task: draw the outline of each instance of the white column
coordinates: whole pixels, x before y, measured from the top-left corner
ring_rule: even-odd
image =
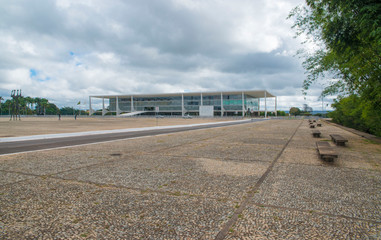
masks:
[[[102,99],[102,116],[104,116],[106,112],[105,111],[104,98],[103,96]]]
[[[204,94],[200,93],[200,106],[204,106],[203,105],[203,95]],[[199,108],[199,116],[200,114],[200,107]]]
[[[258,117],[260,117],[260,98],[258,98]]]
[[[275,115],[277,118],[277,97],[275,97]]]
[[[89,96],[89,116],[93,115],[92,114],[92,110],[91,101],[91,96]]]
[[[244,99],[244,92],[242,92],[242,117],[244,117],[245,113]]]
[[[185,114],[184,113],[184,109],[185,111],[184,106],[184,96],[182,93],[182,116],[183,118]]]
[[[118,117],[119,113],[119,107],[118,100],[118,96],[116,96],[116,114]]]
[[[265,118],[267,118],[267,99],[266,90],[265,93]]]
[[[133,96],[131,96],[131,112],[132,112],[136,111],[134,109],[133,100]]]
[[[225,116],[224,115],[223,101],[223,95],[221,91],[221,117]]]

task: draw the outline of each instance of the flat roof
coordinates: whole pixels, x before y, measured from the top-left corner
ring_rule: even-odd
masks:
[[[254,98],[262,98],[269,97],[277,97],[265,90],[250,90],[248,91],[224,91],[202,92],[191,92],[173,93],[169,93],[147,94],[133,94],[123,95],[125,94],[117,95],[94,95],[89,97],[98,98],[112,98],[119,97],[123,98],[138,97],[156,97],[175,96],[190,96],[199,95],[203,94],[203,96],[218,95],[222,93],[222,94],[227,95],[227,94],[232,95],[240,94],[244,93],[244,94]]]

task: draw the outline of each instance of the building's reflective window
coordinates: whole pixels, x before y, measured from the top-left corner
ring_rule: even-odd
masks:
[[[221,94],[207,95],[203,95],[201,100],[201,94],[194,94],[196,95],[184,96],[182,101],[182,96],[168,96],[150,97],[148,96],[134,97],[131,102],[131,97],[124,97],[118,98],[118,107],[121,112],[141,111],[150,112],[155,112],[158,106],[160,112],[171,114],[175,114],[182,113],[182,102],[184,103],[184,111],[197,114],[201,105],[208,106],[213,106],[214,111],[217,115],[221,113]],[[259,99],[244,94],[244,101],[242,101],[242,94],[222,94],[222,108],[225,115],[233,115],[238,113],[243,111],[241,109],[259,111]],[[111,111],[116,111],[116,98],[109,98],[109,104],[108,109]],[[242,102],[244,102],[244,106],[242,106]]]

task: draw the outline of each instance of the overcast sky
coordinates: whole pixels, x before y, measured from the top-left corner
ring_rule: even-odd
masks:
[[[73,106],[79,101],[88,103],[88,95],[212,91],[247,90],[266,90],[278,96],[278,107],[286,111],[292,106],[301,107],[305,102],[317,110],[321,110],[321,102],[316,100],[322,89],[317,85],[312,88],[305,100],[300,89],[304,78],[304,70],[301,65],[301,60],[294,56],[297,50],[301,48],[300,39],[293,39],[292,20],[285,20],[292,8],[304,2],[300,0],[106,0],[0,0],[0,96],[9,97],[11,89],[22,89],[24,96],[45,97],[59,106]]]

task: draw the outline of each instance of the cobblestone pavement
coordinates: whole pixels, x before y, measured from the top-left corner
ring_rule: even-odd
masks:
[[[323,136],[319,139],[313,138],[306,120],[273,120],[235,126],[193,131],[54,150],[0,156],[0,239],[324,239],[381,239],[381,145],[371,142],[340,128],[326,124],[319,128]],[[340,156],[332,163],[324,162],[318,158],[315,146],[315,141],[329,141]],[[333,132],[350,139],[346,147],[335,147],[328,138]]]
[[[194,124],[207,123],[236,120],[238,118],[230,118],[226,117],[222,118],[195,118],[191,119],[175,118],[131,117],[116,117],[78,116],[76,121],[73,116],[62,116],[61,120],[58,120],[58,116],[51,115],[49,116],[23,116],[20,121],[9,121],[9,116],[0,116],[0,138],[4,138],[25,136],[47,134],[67,133],[106,130],[138,128],[161,126],[185,125]]]

